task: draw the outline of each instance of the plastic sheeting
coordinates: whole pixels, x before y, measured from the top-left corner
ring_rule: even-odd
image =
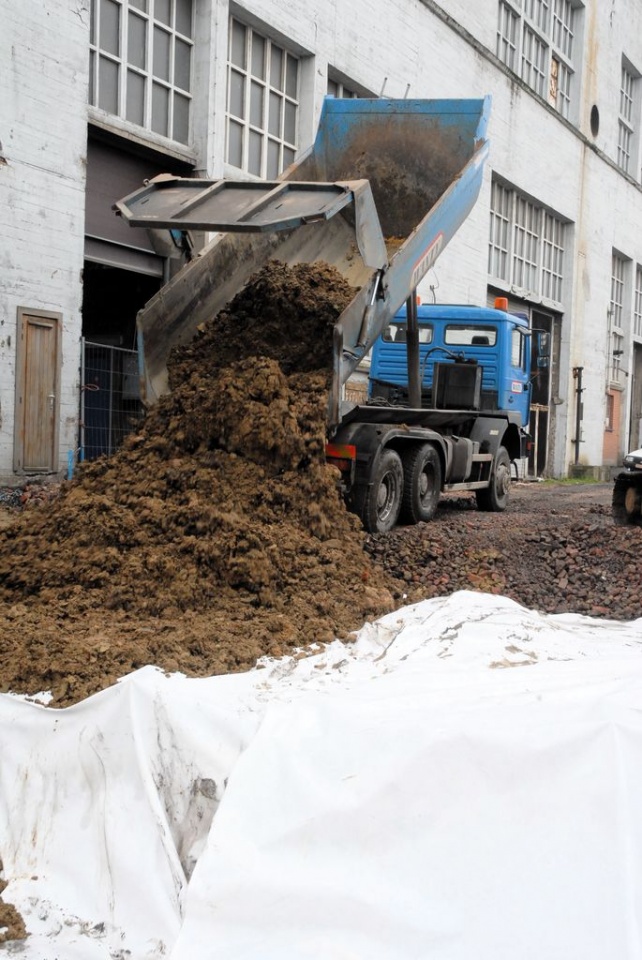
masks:
[[[361,629],[354,644],[334,643],[312,658],[269,661],[248,674],[195,680],[146,668],[78,705],[58,712],[8,696],[0,697],[0,855],[8,884],[2,899],[17,905],[30,933],[20,953],[27,960],[113,960],[235,958],[385,958],[603,960],[642,958],[642,621],[624,624],[571,616],[541,616],[500,597],[460,593],[403,609]]]

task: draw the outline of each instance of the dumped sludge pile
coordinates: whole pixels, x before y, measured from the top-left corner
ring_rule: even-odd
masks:
[[[369,562],[359,521],[346,510],[337,487],[337,474],[323,460],[333,324],[354,293],[339,273],[326,264],[285,265],[273,260],[254,276],[243,291],[187,346],[174,351],[169,364],[172,393],[154,406],[141,427],[114,456],[85,465],[52,502],[28,510],[0,535],[0,690],[27,693],[52,690],[55,706],[74,703],[146,663],[196,676],[248,669],[263,655],[280,656],[296,648],[347,634],[395,605],[384,573]]]

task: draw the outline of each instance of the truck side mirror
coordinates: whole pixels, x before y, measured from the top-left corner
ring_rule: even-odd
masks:
[[[544,368],[548,368],[550,360],[550,334],[545,331],[539,331],[537,334],[537,338],[536,342],[537,346],[537,367],[541,369]]]

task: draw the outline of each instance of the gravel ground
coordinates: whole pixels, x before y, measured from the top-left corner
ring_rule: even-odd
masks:
[[[532,609],[550,613],[579,613],[599,618],[630,620],[642,617],[642,591],[640,587],[640,558],[642,551],[642,527],[615,527],[611,514],[612,483],[512,483],[509,506],[504,514],[478,512],[473,497],[444,497],[432,523],[397,529],[386,535],[369,537],[365,548],[388,573],[404,583],[408,601],[448,594],[461,588],[505,595]]]

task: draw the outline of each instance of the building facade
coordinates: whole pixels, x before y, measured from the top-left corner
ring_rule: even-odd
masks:
[[[26,478],[64,475],[81,455],[111,450],[112,438],[90,445],[91,435],[117,428],[112,412],[98,409],[107,381],[118,384],[120,419],[136,406],[135,314],[181,263],[182,250],[128,226],[114,214],[113,203],[161,172],[213,178],[274,178],[312,142],[324,96],[442,98],[491,96],[490,151],[482,192],[474,211],[419,287],[423,300],[482,304],[504,295],[514,311],[526,314],[534,330],[550,333],[553,363],[534,372],[531,476],[562,476],[578,468],[604,472],[618,464],[625,450],[642,445],[642,195],[641,178],[642,4],[629,0],[379,0],[299,0],[291,5],[278,0],[42,0],[0,0],[0,203],[4,244],[0,260],[0,483],[23,483]]]

